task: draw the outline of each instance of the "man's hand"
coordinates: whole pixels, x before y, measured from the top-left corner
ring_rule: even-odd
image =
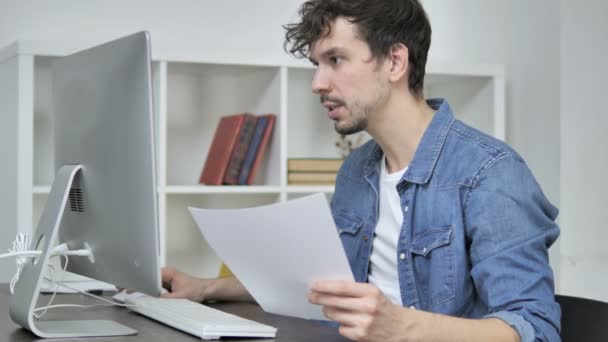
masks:
[[[161,297],[166,298],[185,298],[197,302],[201,302],[206,299],[206,293],[213,280],[207,279],[203,279],[194,277],[170,267],[166,267],[161,270],[163,287],[169,291],[169,292],[162,294]]]
[[[171,267],[166,267],[161,270],[163,287],[170,292],[160,295],[164,298],[183,298],[198,302],[213,300],[224,301],[243,301],[256,302],[238,279],[233,276],[221,278],[209,279],[196,278]]]
[[[452,342],[461,341],[520,341],[518,333],[502,320],[496,318],[478,319],[465,319],[404,308],[389,301],[377,287],[366,283],[357,283],[345,281],[323,281],[313,284],[309,298],[310,303],[323,305],[323,312],[328,319],[338,322],[340,326],[339,330],[340,334],[350,339],[358,341],[448,341]]]
[[[377,287],[366,283],[359,283],[344,281],[321,281],[312,285],[308,300],[314,304],[323,305],[323,312],[327,318],[340,324],[339,330],[340,334],[350,339],[358,341],[382,341],[405,340],[409,324],[404,324],[403,315],[414,310],[404,309],[389,301]]]

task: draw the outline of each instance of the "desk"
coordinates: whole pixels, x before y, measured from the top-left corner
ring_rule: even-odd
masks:
[[[88,309],[70,308],[59,308],[49,310],[44,319],[54,320],[71,319],[102,319],[113,320],[139,331],[137,335],[113,337],[70,339],[60,339],[44,340],[54,342],[67,341],[71,342],[82,341],[120,341],[133,342],[144,341],[148,342],[161,341],[179,342],[184,341],[201,341],[200,339],[177,330],[120,307],[101,307]],[[249,342],[264,341],[339,341],[343,342],[348,340],[338,334],[337,330],[318,322],[265,313],[259,306],[249,303],[220,303],[209,305],[221,310],[276,327],[278,330],[276,339],[227,339],[231,341],[245,341]],[[0,341],[20,342],[40,340],[37,336],[15,324],[10,318],[9,309],[11,295],[7,284],[0,284]],[[99,301],[80,294],[58,294],[52,304],[73,303],[87,305],[98,304]],[[41,295],[38,306],[43,306],[49,299],[50,295]]]

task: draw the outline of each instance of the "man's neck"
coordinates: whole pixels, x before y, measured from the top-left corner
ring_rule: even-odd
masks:
[[[403,169],[411,163],[418,145],[426,129],[430,123],[434,114],[434,110],[428,105],[424,99],[417,99],[410,95],[400,95],[396,96],[393,92],[393,95],[382,109],[369,118],[368,127],[368,132],[380,146],[386,157],[386,165],[388,173],[393,173]]]

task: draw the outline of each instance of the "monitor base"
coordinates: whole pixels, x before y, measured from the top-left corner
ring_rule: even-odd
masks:
[[[70,320],[68,321],[37,321],[36,324],[37,332],[35,332],[39,337],[48,338],[61,338],[84,337],[120,336],[131,335],[137,334],[137,331],[115,322],[107,320]]]
[[[58,232],[68,203],[69,193],[76,176],[82,170],[82,165],[64,165],[58,171],[53,183],[30,248],[42,250],[42,254],[34,261],[25,263],[11,300],[10,315],[13,321],[38,336],[44,338],[54,338],[108,336],[133,335],[138,332],[113,321],[95,320],[81,320],[59,321],[36,320],[34,316],[35,307],[37,303],[46,266],[49,264],[52,249],[57,239]]]

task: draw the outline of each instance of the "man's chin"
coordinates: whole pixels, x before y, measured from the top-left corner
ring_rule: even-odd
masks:
[[[363,131],[367,128],[367,121],[363,120],[354,122],[342,119],[342,120],[337,119],[334,124],[334,128],[339,134],[346,135],[354,134]]]
[[[335,131],[340,134],[343,135],[349,135],[361,132],[361,131],[365,130],[365,127],[360,125],[357,126],[349,125],[345,123],[338,121],[336,121],[334,125]]]

